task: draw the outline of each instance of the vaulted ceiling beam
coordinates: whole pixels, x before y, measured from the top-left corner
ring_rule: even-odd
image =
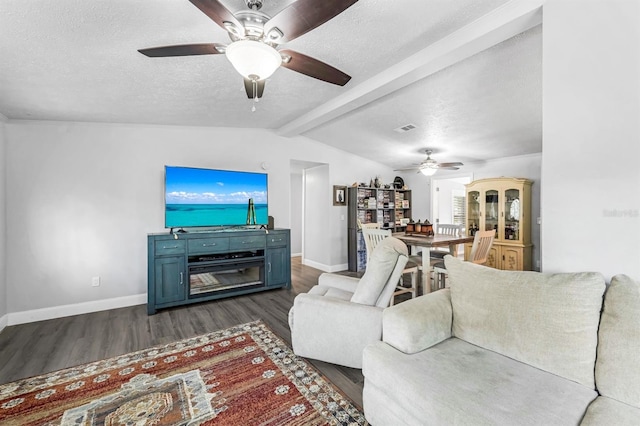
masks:
[[[514,0],[444,38],[430,45],[406,59],[388,68],[369,79],[348,90],[341,95],[295,119],[276,130],[279,135],[289,137],[299,135],[311,129],[413,83],[515,36],[542,23],[542,6],[545,0]]]

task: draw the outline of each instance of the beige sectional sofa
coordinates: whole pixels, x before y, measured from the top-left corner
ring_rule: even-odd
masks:
[[[640,425],[640,285],[624,275],[615,276],[607,289],[603,275],[595,273],[567,273],[559,274],[501,271],[464,262],[449,256],[445,260],[449,276],[450,288],[408,301],[385,310],[383,316],[383,340],[365,347],[363,358],[363,372],[365,379],[363,394],[365,417],[374,426],[407,424],[428,425]]]

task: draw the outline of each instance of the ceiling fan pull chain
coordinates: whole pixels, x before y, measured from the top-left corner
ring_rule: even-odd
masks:
[[[253,97],[253,102],[254,100],[251,110],[251,112],[255,112],[256,111],[256,107],[255,104],[259,101],[258,94],[258,82],[256,79],[252,79],[252,83]]]
[[[259,100],[258,95],[258,85],[257,80],[254,79],[252,82],[254,98],[254,102],[256,102],[256,104]]]

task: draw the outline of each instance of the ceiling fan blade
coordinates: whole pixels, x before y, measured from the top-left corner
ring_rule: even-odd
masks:
[[[223,24],[228,21],[239,29],[243,29],[243,26],[233,14],[232,12],[227,9],[224,5],[217,0],[188,0],[221,27],[226,30],[230,30]]]
[[[255,99],[256,95],[254,92],[254,83],[252,80],[244,78],[244,84],[245,90],[249,99]],[[256,84],[255,88],[257,89],[257,95],[257,99],[262,97],[265,85],[265,80],[259,80],[255,82]]]
[[[271,41],[281,44],[292,40],[321,25],[339,14],[358,1],[356,0],[298,0],[287,7],[270,19],[264,26],[264,32]]]
[[[447,163],[439,163],[438,166],[440,168],[446,168],[463,166],[464,164],[460,162],[451,162]]]
[[[421,169],[416,167],[412,167],[410,168],[394,169],[394,171],[406,172],[407,171],[418,171]]]
[[[447,166],[445,167],[439,166],[438,169],[445,170],[459,170],[459,167]]]
[[[352,78],[343,72],[323,62],[295,51],[289,50],[283,50],[279,53],[287,55],[292,59],[288,61],[283,60],[282,65],[284,67],[292,70],[323,81],[338,85],[343,86]]]
[[[155,48],[139,49],[138,51],[148,57],[164,57],[185,56],[196,55],[219,54],[224,52],[218,49],[224,49],[225,46],[221,44],[216,44],[209,43],[205,44],[194,44],[180,45],[156,47]]]

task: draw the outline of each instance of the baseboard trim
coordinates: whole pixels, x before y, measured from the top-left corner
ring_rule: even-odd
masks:
[[[8,314],[6,314],[1,317],[0,318],[0,334],[6,326],[8,326]]]
[[[323,264],[307,259],[302,258],[302,264],[308,266],[318,269],[324,272],[336,272],[343,271],[348,269],[348,264],[334,265],[327,265]]]
[[[89,313],[132,306],[143,304],[147,304],[147,293],[134,295],[80,303],[32,310],[6,314],[3,318],[8,317],[6,321],[7,325],[15,325],[58,318]],[[2,319],[0,319],[0,327],[2,324]]]

